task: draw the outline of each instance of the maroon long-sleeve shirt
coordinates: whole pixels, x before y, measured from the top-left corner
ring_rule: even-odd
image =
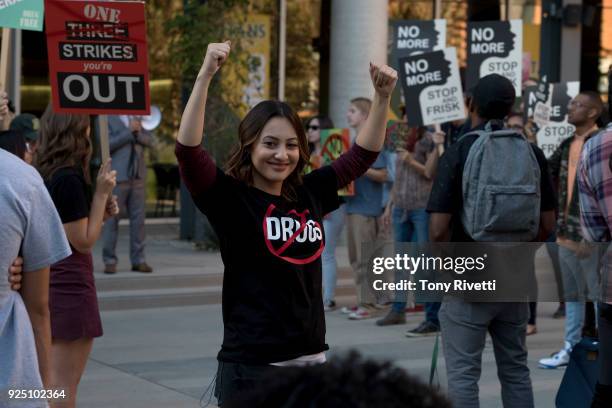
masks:
[[[175,153],[178,160],[181,176],[191,194],[196,195],[204,191],[214,184],[217,174],[216,165],[208,153],[200,146],[186,146],[177,141],[175,149]],[[367,150],[354,143],[353,145],[347,152],[343,154],[335,161],[331,165],[335,172],[339,189],[344,187],[367,171],[376,159],[379,153]]]

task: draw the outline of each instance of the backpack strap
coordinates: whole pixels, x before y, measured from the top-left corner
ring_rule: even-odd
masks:
[[[478,136],[478,137],[489,134],[490,133],[483,130],[477,130],[475,131],[471,131],[462,135],[457,141],[456,144],[469,136],[479,135]]]
[[[492,138],[513,137],[522,139],[527,140],[525,136],[520,133],[516,132],[515,130],[507,129],[503,129],[501,130],[495,131],[491,133],[490,134],[491,139]]]
[[[520,133],[516,132],[515,130],[503,128],[503,122],[498,120],[491,120],[486,123],[484,130],[477,130],[466,133],[459,138],[457,142],[458,142],[467,137],[477,135],[479,136],[488,135],[492,138],[503,137],[519,137],[526,140],[526,137]],[[500,128],[497,130],[493,130],[493,124]]]

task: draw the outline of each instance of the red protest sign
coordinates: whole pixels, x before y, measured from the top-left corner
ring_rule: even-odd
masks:
[[[98,114],[120,114],[143,115],[149,114],[150,103],[148,77],[146,31],[144,1],[99,1],[47,0],[45,17],[53,107],[56,112]]]

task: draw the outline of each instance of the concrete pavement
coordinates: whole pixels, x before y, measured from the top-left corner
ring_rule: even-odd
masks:
[[[105,407],[198,407],[202,396],[215,375],[217,354],[222,337],[221,309],[219,304],[208,304],[167,307],[155,307],[156,296],[152,296],[145,308],[122,308],[102,312],[105,335],[96,340],[79,391],[79,406],[90,408]],[[205,278],[219,273],[221,267],[219,253],[194,251],[191,244],[174,240],[178,234],[177,225],[147,226],[147,261],[156,268],[152,276],[120,271],[128,269],[126,233],[123,229],[119,243],[120,273],[114,276],[106,276],[96,272],[98,286],[104,286],[112,292],[117,292],[115,285],[129,285],[134,296],[157,290],[146,288],[159,284],[159,278],[171,282],[173,277],[189,275],[199,277],[202,287],[213,286]],[[329,356],[354,349],[371,358],[390,360],[426,381],[428,377],[433,343],[433,338],[405,338],[403,332],[419,323],[423,317],[422,313],[408,314],[408,325],[376,327],[373,320],[349,321],[338,310],[327,314],[327,340],[330,346]],[[555,395],[564,371],[537,369],[537,360],[561,347],[564,320],[554,320],[550,317],[557,304],[540,303],[538,313],[538,334],[528,337],[529,359],[537,407],[553,407]],[[501,407],[500,389],[492,350],[489,339],[483,358],[483,370],[480,385],[481,406],[486,407]],[[443,389],[446,381],[444,359],[441,352],[438,367],[438,379]],[[101,271],[100,244],[94,254],[97,271]],[[345,248],[339,248],[339,265],[347,265]],[[339,299],[344,303],[351,302],[349,296]]]

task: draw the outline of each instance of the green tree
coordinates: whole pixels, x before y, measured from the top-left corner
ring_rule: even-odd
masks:
[[[312,45],[312,39],[318,36],[317,28],[319,20],[318,16],[320,5],[312,0],[293,0],[287,2],[287,48],[286,71],[286,86],[285,90],[286,100],[295,110],[307,109],[318,110],[318,97],[317,92],[318,88],[319,58]]]
[[[298,111],[305,109],[316,111],[318,107],[318,90],[319,56],[313,47],[312,42],[319,34],[319,26],[320,0],[287,0],[286,53],[285,101]],[[249,8],[251,12],[271,15],[277,29],[280,16],[278,0],[251,0]],[[274,99],[278,93],[278,30],[273,29],[271,39],[272,44],[271,79],[271,95]]]
[[[170,64],[178,69],[181,81],[174,90],[181,107],[177,112],[182,112],[182,107],[187,99],[199,70],[209,43],[221,41],[226,38],[225,27],[220,22],[238,18],[246,18],[246,10],[249,0],[219,0],[202,2],[198,0],[186,0],[182,14],[176,14],[166,25],[166,34],[170,40],[169,51]],[[242,49],[240,42],[233,42],[229,59],[211,84],[206,109],[205,139],[206,147],[220,164],[224,162],[231,147],[235,143],[238,118],[243,111],[242,92],[246,79],[243,72],[248,57]],[[231,76],[232,82],[222,80],[224,76]],[[179,117],[176,128],[178,130]]]
[[[216,0],[212,1],[184,0],[183,13],[176,13],[166,24],[165,34],[170,41],[169,48],[169,63],[178,70],[178,77],[182,80],[176,81],[173,92],[178,105],[176,129],[179,127],[180,117],[200,68],[209,43],[224,41],[227,37],[224,21],[233,21],[237,18],[245,18],[248,0]],[[242,50],[240,42],[233,42],[229,60],[214,78],[209,89],[206,110],[205,137],[204,142],[206,148],[216,160],[218,165],[222,166],[236,140],[236,131],[239,117],[244,109],[242,105],[242,90],[246,81],[245,72],[247,57]],[[195,219],[191,219],[193,229],[189,232],[181,230],[182,237],[192,237],[200,248],[218,248],[218,242],[209,222],[196,210]],[[184,203],[181,208],[185,209],[190,204]],[[222,78],[230,78],[231,82]]]
[[[180,66],[169,63],[170,59],[172,39],[168,34],[165,27],[167,17],[181,13],[183,8],[182,0],[150,0],[146,2],[146,10],[149,74],[151,82],[150,92],[151,98],[151,104],[158,106],[162,113],[162,122],[155,132],[157,149],[149,151],[151,161],[173,161],[173,146],[180,119],[179,81],[172,80],[181,76]]]

